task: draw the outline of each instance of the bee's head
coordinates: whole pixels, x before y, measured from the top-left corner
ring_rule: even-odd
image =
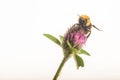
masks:
[[[81,24],[83,28],[89,30],[93,27],[100,31],[104,31],[102,30],[101,30],[94,25],[92,25],[90,20],[89,16],[85,15],[81,15],[80,17],[79,15],[79,21],[78,19],[79,23],[80,24]],[[91,26],[92,26],[92,27],[91,28]]]
[[[81,15],[80,17],[79,15],[79,23],[84,26],[90,26],[91,24],[91,22],[89,16],[85,15]]]

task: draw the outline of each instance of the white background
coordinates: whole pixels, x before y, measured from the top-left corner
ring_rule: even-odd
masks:
[[[49,33],[57,37],[59,37],[59,35],[63,35],[69,27],[76,23],[78,19],[77,15],[86,14],[90,16],[92,24],[96,25],[96,26],[104,31],[100,32],[93,28],[92,33],[85,46],[84,45],[84,49],[91,53],[91,57],[82,55],[83,58],[85,62],[85,67],[78,70],[76,68],[76,64],[75,64],[73,59],[71,58],[65,65],[60,76],[59,80],[120,80],[120,24],[120,17],[119,0],[1,0],[0,3],[0,80],[52,80],[53,77],[63,57],[63,54],[61,48],[43,36],[43,33]]]

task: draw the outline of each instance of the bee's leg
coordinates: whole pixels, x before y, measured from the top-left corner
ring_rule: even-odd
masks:
[[[87,39],[91,34],[91,30],[90,32],[87,36]]]
[[[101,30],[94,25],[92,25],[93,27],[100,31],[103,31]]]

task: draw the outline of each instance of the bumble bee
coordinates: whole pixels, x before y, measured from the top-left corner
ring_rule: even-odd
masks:
[[[91,28],[93,27],[100,31],[103,31],[101,30],[94,25],[92,25],[90,20],[89,16],[85,15],[81,15],[80,17],[79,15],[78,23],[75,24],[71,27],[75,29],[73,30],[77,29],[75,30],[81,30],[82,29],[87,36],[87,38],[90,36],[91,32]]]

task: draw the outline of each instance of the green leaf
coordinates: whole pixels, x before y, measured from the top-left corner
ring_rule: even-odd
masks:
[[[61,46],[61,44],[59,40],[55,37],[49,34],[43,34],[43,35],[54,42],[60,46]]]
[[[80,66],[83,67],[84,67],[84,62],[82,58],[76,54],[74,56],[75,61],[77,65],[77,70]]]
[[[86,51],[83,49],[79,49],[81,50],[77,53],[82,54],[84,54],[90,56],[90,54]]]
[[[60,35],[60,37],[59,35],[61,43],[63,42],[64,37]]]

